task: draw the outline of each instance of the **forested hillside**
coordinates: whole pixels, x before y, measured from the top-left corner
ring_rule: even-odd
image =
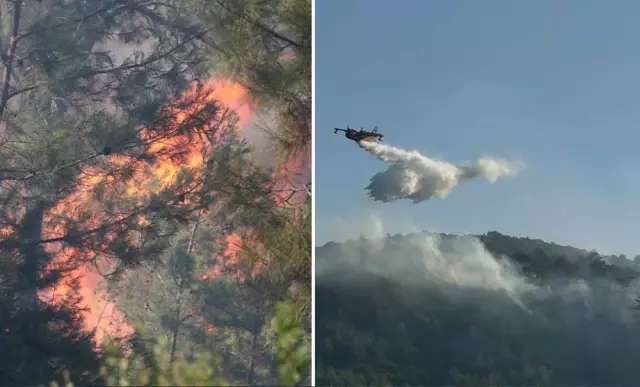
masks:
[[[640,322],[636,313],[639,290],[640,266],[624,257],[603,257],[596,253],[525,238],[514,238],[494,232],[475,237],[423,233],[377,239],[332,243],[316,248],[316,381],[318,385],[394,385],[523,386],[580,385],[594,386],[611,385],[630,386],[640,384]]]
[[[47,385],[52,381],[72,382],[76,385],[290,385],[309,382],[310,350],[311,223],[310,202],[311,74],[311,2],[307,0],[92,0],[0,0],[0,368],[0,386]]]

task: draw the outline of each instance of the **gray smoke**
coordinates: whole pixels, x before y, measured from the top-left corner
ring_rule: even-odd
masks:
[[[383,224],[378,232],[366,239],[348,241],[340,244],[330,243],[317,249],[315,267],[316,283],[330,281],[356,281],[354,276],[372,275],[381,276],[405,285],[420,284],[422,288],[434,290],[454,304],[472,304],[480,310],[490,311],[505,303],[495,303],[496,300],[508,300],[511,304],[529,313],[543,313],[540,308],[550,305],[557,305],[562,309],[553,311],[555,318],[571,319],[599,314],[605,314],[622,322],[632,322],[636,318],[632,307],[640,291],[640,279],[634,281],[628,286],[619,285],[609,279],[554,277],[541,281],[525,276],[521,267],[506,256],[492,254],[477,237],[469,235],[457,236],[422,232],[401,236],[385,236]],[[539,304],[546,301],[550,304]]]
[[[457,165],[429,158],[415,151],[409,151],[383,144],[367,142],[361,142],[360,146],[379,159],[390,165],[388,169],[373,176],[370,183],[366,188],[374,200],[385,202],[391,202],[403,199],[410,199],[416,204],[434,197],[441,199],[445,198],[451,190],[464,181],[475,178],[483,178],[493,183],[502,177],[515,175],[518,171],[514,166],[504,160],[487,158],[480,159],[474,165]]]
[[[320,278],[327,276],[334,277],[342,272],[349,272],[348,267],[357,268],[357,272],[366,272],[391,278],[404,283],[410,282],[428,284],[448,293],[450,297],[457,297],[456,289],[495,292],[503,294],[522,307],[521,297],[538,293],[541,289],[527,281],[518,268],[505,259],[493,256],[476,237],[470,236],[447,237],[443,239],[440,235],[426,232],[421,232],[404,236],[400,239],[390,239],[380,236],[365,240],[361,240],[359,245],[354,241],[340,245],[339,251],[332,252],[329,256],[334,257],[334,252],[339,258],[327,259],[323,256],[316,260],[316,276]]]

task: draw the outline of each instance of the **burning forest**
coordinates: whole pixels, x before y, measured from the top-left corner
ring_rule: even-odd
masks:
[[[45,0],[34,4],[18,1],[0,6],[0,22],[12,26],[0,32],[3,71],[0,109],[0,347],[10,349],[1,355],[0,385],[37,384],[68,378],[83,385],[135,383],[142,384],[226,383],[273,384],[284,381],[279,367],[288,367],[274,348],[287,325],[279,324],[284,309],[296,314],[304,329],[295,346],[308,345],[311,262],[310,211],[310,79],[292,78],[272,90],[262,77],[266,72],[283,76],[297,66],[305,66],[311,50],[306,28],[287,32],[300,44],[271,63],[257,58],[264,68],[256,75],[245,59],[226,54],[239,37],[259,31],[273,42],[251,47],[259,58],[284,36],[260,29],[260,19],[245,19],[239,29],[236,1],[221,2],[218,9],[201,8],[201,4],[169,1],[150,5],[145,1],[54,2]],[[250,133],[262,130],[256,123],[265,113],[287,140],[284,162],[277,163],[272,138],[257,140]],[[294,1],[263,10],[263,18],[295,16],[301,20],[312,11],[309,1]],[[177,363],[189,369],[211,369],[195,379],[185,379],[173,373]],[[308,359],[297,359],[295,380],[308,376]],[[112,366],[118,357],[130,359],[127,369]],[[212,70],[212,62],[226,64],[227,74]],[[215,50],[212,31],[223,40]],[[194,360],[201,355],[211,359],[202,364]],[[198,18],[184,16],[198,10]],[[168,8],[182,11],[167,15]]]
[[[97,288],[105,274],[99,268],[113,271],[114,260],[109,255],[100,253],[110,250],[108,245],[125,239],[129,249],[140,249],[145,229],[151,225],[145,214],[151,212],[147,205],[150,199],[164,191],[171,192],[170,206],[189,206],[199,206],[198,188],[205,184],[205,171],[227,130],[243,127],[252,116],[253,110],[246,100],[246,91],[239,85],[224,79],[210,81],[204,86],[195,86],[174,104],[168,107],[161,134],[154,134],[153,129],[140,128],[140,137],[143,149],[140,154],[112,154],[105,156],[102,164],[82,171],[78,181],[79,188],[44,215],[43,238],[53,240],[65,237],[70,231],[67,224],[74,223],[79,228],[87,230],[110,228],[108,232],[101,236],[102,242],[96,247],[86,249],[63,245],[62,241],[48,244],[47,249],[54,257],[51,267],[64,273],[60,279],[40,296],[49,302],[62,302],[69,292],[78,292],[82,299],[84,325],[87,332],[95,331],[96,342],[101,343],[105,335],[120,336],[133,333],[131,328],[105,293]],[[212,117],[203,117],[210,122],[192,123],[208,104],[214,104]],[[114,205],[109,209],[102,199],[115,196]],[[131,177],[123,181],[117,177],[117,173],[131,173]],[[71,285],[77,277],[79,288],[74,290]],[[134,221],[133,228],[124,218]],[[183,178],[187,174],[191,175],[189,179]]]

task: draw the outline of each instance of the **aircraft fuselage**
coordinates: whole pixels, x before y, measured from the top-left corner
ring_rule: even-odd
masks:
[[[367,132],[362,129],[358,131],[350,128],[346,129],[342,129],[337,128],[333,130],[337,133],[339,131],[345,131],[345,137],[356,142],[366,141],[367,142],[374,142],[379,139],[382,140],[382,135],[375,132]]]

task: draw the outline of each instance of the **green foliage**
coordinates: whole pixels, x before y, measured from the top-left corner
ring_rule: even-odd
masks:
[[[220,359],[207,352],[183,350],[177,353],[173,360],[167,350],[168,344],[167,339],[160,339],[150,354],[141,347],[135,346],[127,352],[113,343],[106,345],[104,353],[104,364],[99,371],[105,385],[111,386],[181,386],[188,385],[199,386],[232,385],[220,375]],[[274,345],[274,350],[278,359],[278,366],[281,385],[290,386],[296,385],[308,375],[311,353],[308,333],[301,328],[296,306],[292,301],[285,301],[278,305],[277,312],[270,325],[277,335]],[[69,371],[65,370],[63,374],[63,387],[74,387]],[[59,382],[54,381],[49,384],[53,387],[60,386]],[[144,328],[138,331],[144,333]]]
[[[310,340],[307,333],[301,328],[295,304],[290,301],[285,301],[278,306],[277,313],[273,320],[274,329],[277,333],[277,337],[274,348],[278,358],[280,381],[284,386],[295,386],[304,376],[308,372],[311,360],[311,349]]]
[[[230,385],[225,379],[219,376],[219,361],[209,353],[203,352],[190,353],[180,352],[172,361],[168,353],[165,349],[167,343],[161,341],[154,347],[151,358],[148,354],[135,352],[127,354],[120,348],[116,346],[107,347],[104,356],[105,365],[101,366],[100,373],[105,385],[110,386],[216,386]],[[56,381],[50,383],[50,387],[75,387],[70,372],[66,370],[63,373],[63,385]]]
[[[312,8],[310,0],[189,0],[188,5],[204,24],[212,27],[212,31],[204,38],[213,48],[213,68],[225,74],[229,74],[249,88],[252,93],[277,121],[273,127],[265,127],[277,146],[282,161],[287,161],[309,147],[311,139],[312,20]]]
[[[294,281],[300,288],[295,298],[298,323],[307,334],[310,326],[311,220],[309,207],[301,210],[302,217],[274,207],[271,172],[253,164],[247,156],[250,147],[234,133],[234,125],[214,117],[220,108],[202,88],[184,100],[176,101],[192,79],[210,78],[212,68],[225,68],[251,89],[263,110],[276,117],[276,126],[287,131],[290,154],[303,151],[311,137],[311,6],[309,0],[249,3],[217,1],[203,12],[194,12],[179,1],[153,2],[108,0],[63,2],[49,1],[0,1],[0,48],[7,53],[0,66],[9,68],[10,81],[0,84],[0,117],[2,121],[0,144],[0,227],[10,226],[13,231],[0,236],[0,385],[34,385],[50,380],[68,384],[70,374],[77,385],[141,385],[218,384],[274,384],[278,382],[274,335],[269,323]],[[118,345],[133,352],[96,351],[82,315],[80,300],[74,294],[54,306],[39,300],[39,293],[62,277],[75,290],[78,285],[77,271],[85,264],[96,268],[100,257],[110,257],[117,270],[109,273],[105,291],[129,324],[141,327],[132,339]],[[160,186],[161,178],[150,173],[161,158],[170,159],[178,166],[185,165],[184,149],[206,141],[205,166],[197,171],[181,167],[173,184]],[[219,227],[230,220],[238,225],[238,235],[258,238],[266,250],[240,253],[241,257],[224,257],[227,235]],[[287,380],[300,380],[308,354],[295,361],[287,357],[292,370]],[[45,270],[62,250],[72,258],[53,271]],[[261,23],[277,18],[286,23],[285,31],[270,30]],[[185,122],[176,122],[176,111],[186,105],[194,107]],[[205,47],[215,47],[218,38],[220,52],[213,67]],[[160,143],[168,146],[159,153],[152,148]],[[201,275],[220,269],[207,280]],[[264,224],[276,225],[277,234]],[[202,354],[217,354],[215,361]],[[8,51],[8,42],[18,42]]]
[[[640,360],[640,323],[634,320],[632,297],[636,292],[640,268],[629,260],[624,266],[615,265],[615,258],[525,238],[514,238],[495,233],[480,236],[490,253],[514,265],[513,274],[539,288],[536,292],[513,296],[503,289],[491,290],[446,283],[425,269],[432,258],[451,265],[446,267],[455,272],[457,263],[452,256],[429,257],[433,252],[414,243],[423,235],[393,236],[381,241],[354,241],[341,244],[331,243],[316,249],[317,267],[333,268],[316,278],[316,384],[321,385],[446,385],[467,386],[634,385],[640,377],[637,365]],[[473,270],[481,277],[485,255],[475,254]],[[394,272],[402,262],[408,264],[415,258],[422,266],[410,266],[411,272]],[[445,247],[460,241],[454,236],[440,235]],[[455,279],[464,281],[462,273]],[[465,254],[474,254],[470,248]]]
[[[296,304],[298,311],[307,328],[311,317],[311,269],[312,265],[311,242],[312,228],[310,203],[306,203],[298,209],[297,215],[290,209],[277,210],[267,216],[267,220],[259,233],[262,244],[259,249],[246,246],[244,251],[251,260],[267,264],[264,274],[271,282],[276,283],[285,288],[287,292],[295,291],[296,295],[293,300]]]
[[[219,360],[206,352],[198,352],[192,353],[184,351],[178,352],[173,361],[166,350],[167,342],[161,339],[153,349],[153,365],[149,364],[149,357],[137,353],[127,356],[116,348],[111,349],[106,357],[106,365],[102,367],[101,373],[107,385],[114,386],[213,386],[229,385],[225,379],[219,376]]]

